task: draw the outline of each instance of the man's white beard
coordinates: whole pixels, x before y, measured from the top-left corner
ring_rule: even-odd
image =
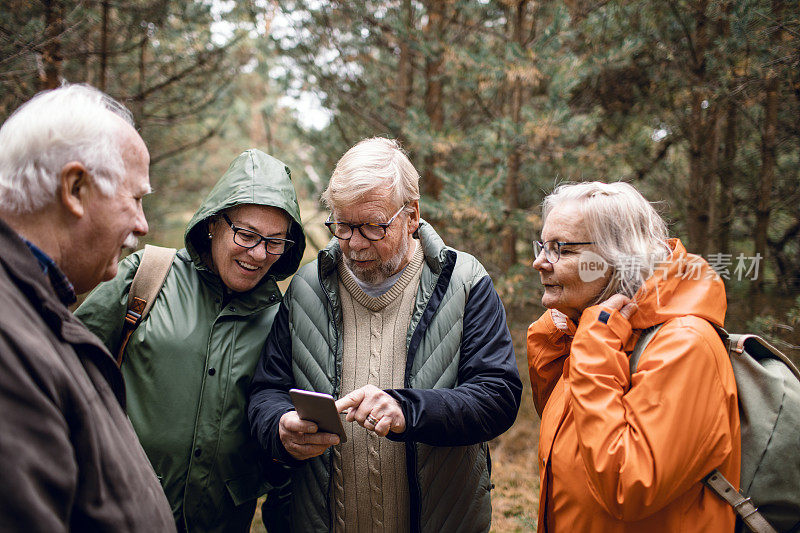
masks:
[[[408,251],[411,238],[407,234],[401,242],[396,254],[386,262],[380,263],[376,266],[369,269],[362,269],[355,264],[353,260],[366,260],[371,259],[370,249],[364,252],[368,252],[366,256],[361,257],[359,253],[351,251],[349,255],[343,255],[344,263],[356,277],[363,282],[372,285],[376,285],[383,282],[391,276],[399,271],[400,266],[405,258]]]

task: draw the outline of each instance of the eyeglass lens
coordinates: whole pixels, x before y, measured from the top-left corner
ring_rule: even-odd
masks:
[[[387,229],[408,204],[407,203],[402,205],[386,223],[374,223],[350,224],[337,222],[329,220],[326,224],[333,235],[340,239],[346,240],[351,238],[355,228],[357,228],[362,236],[366,239],[372,241],[377,241],[383,239],[386,235]]]
[[[222,216],[233,232],[233,239],[234,243],[242,247],[250,249],[259,245],[262,240],[265,242],[265,248],[268,253],[274,255],[281,255],[295,243],[289,239],[275,238],[266,238],[256,232],[235,226],[228,216],[224,212]]]
[[[534,254],[534,258],[538,258],[544,249],[545,259],[551,263],[556,263],[560,258],[560,247],[556,241],[550,241],[543,243],[537,241],[533,241]]]
[[[380,240],[385,237],[386,231],[384,227],[373,224],[365,224],[357,226],[359,231],[364,238],[370,240]],[[337,238],[344,239],[348,239],[352,237],[353,227],[348,224],[334,222],[329,225],[332,232]]]
[[[286,241],[275,239],[267,239],[256,233],[237,228],[234,232],[233,240],[238,245],[247,248],[252,248],[258,245],[262,239],[264,240],[267,252],[274,255],[279,255],[283,253],[286,247]]]

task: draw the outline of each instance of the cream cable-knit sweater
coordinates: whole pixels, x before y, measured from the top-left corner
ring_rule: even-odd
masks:
[[[343,312],[343,352],[341,386],[341,396],[367,384],[372,384],[381,389],[403,388],[407,353],[406,338],[424,260],[421,246],[417,246],[411,261],[391,289],[377,298],[370,297],[360,289],[352,274],[343,264],[339,265],[341,303]],[[347,442],[334,448],[334,465],[333,502],[335,530],[348,532],[367,531],[409,531],[409,497],[404,444],[379,437],[357,424],[346,424]]]

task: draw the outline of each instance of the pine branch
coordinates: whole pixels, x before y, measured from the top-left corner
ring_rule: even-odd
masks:
[[[627,178],[627,180],[640,181],[646,177],[656,166],[660,162],[663,160],[672,144],[674,143],[674,139],[670,138],[662,141],[662,145],[654,158]]]
[[[156,155],[151,158],[151,165],[154,165],[164,160],[177,155],[183,152],[193,148],[199,147],[213,137],[218,134],[221,121],[217,126],[206,131],[204,135],[199,138],[162,153]]]

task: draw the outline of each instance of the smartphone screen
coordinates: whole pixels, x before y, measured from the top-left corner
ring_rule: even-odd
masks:
[[[340,414],[336,410],[334,398],[330,395],[321,393],[297,389],[290,389],[289,393],[299,417],[304,420],[312,421],[316,423],[320,431],[337,434],[340,438],[340,442],[346,442],[346,437]]]

